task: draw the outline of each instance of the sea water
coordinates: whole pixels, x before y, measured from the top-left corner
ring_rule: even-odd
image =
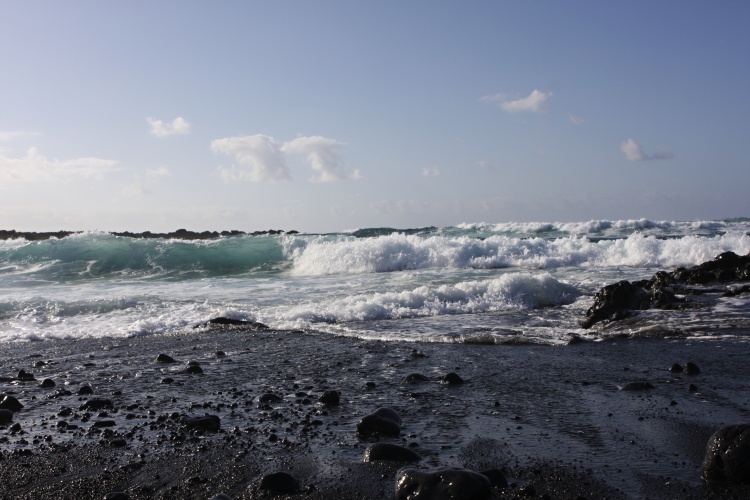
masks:
[[[0,341],[17,341],[158,335],[194,331],[195,326],[219,316],[256,321],[280,332],[299,330],[388,341],[566,344],[574,335],[599,340],[611,335],[741,337],[750,334],[750,293],[726,299],[718,294],[702,308],[679,311],[643,311],[629,321],[584,331],[579,325],[598,288],[617,281],[649,278],[657,271],[697,265],[729,250],[741,255],[750,253],[750,219],[675,222],[643,220],[593,221],[574,223],[479,223],[410,229],[370,228],[338,233],[222,237],[208,240],[142,239],[115,236],[101,232],[82,232],[65,238],[31,242],[24,240],[0,240]]]

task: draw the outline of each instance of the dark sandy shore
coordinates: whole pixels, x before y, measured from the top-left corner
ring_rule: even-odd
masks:
[[[493,498],[749,498],[750,487],[704,483],[699,474],[707,438],[722,425],[750,422],[750,343],[733,340],[623,339],[558,347],[386,343],[299,333],[207,329],[176,336],[7,344],[2,346],[0,391],[15,396],[24,406],[0,431],[0,498],[103,498],[112,491],[125,492],[131,498],[210,498],[221,492],[234,499],[273,496],[257,487],[262,476],[277,471],[288,471],[300,480],[301,492],[289,498],[393,499],[395,471],[407,464],[396,462],[363,462],[364,449],[377,440],[405,445],[421,456],[421,467],[456,466],[474,470],[501,469],[508,479],[508,488],[493,488]],[[380,407],[390,407],[399,413],[403,426],[399,437],[359,438],[356,425],[360,418]],[[218,415],[221,430],[185,430],[181,416]],[[694,361],[702,371],[696,375],[669,372],[670,364]],[[327,389],[341,392],[339,406],[326,406],[317,400]],[[626,383],[648,381],[654,388],[635,391],[620,390]],[[458,373],[465,383],[451,386],[440,382],[448,372]],[[161,352],[176,358],[176,364],[155,362]],[[189,361],[199,362],[203,373],[186,373]],[[275,402],[259,402],[260,395],[273,393],[281,399]],[[20,369],[34,375],[34,380],[18,380]],[[410,383],[407,376],[416,373],[429,379]],[[88,383],[94,394],[77,394]],[[110,401],[97,409],[91,400]],[[56,385],[41,387],[47,377]],[[417,348],[425,357],[412,355]]]

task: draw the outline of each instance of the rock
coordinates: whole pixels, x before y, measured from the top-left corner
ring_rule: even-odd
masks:
[[[671,365],[669,369],[670,372],[679,373],[683,372],[683,367],[679,363],[675,363]]]
[[[265,393],[258,397],[258,402],[263,403],[275,403],[282,402],[283,398],[275,394],[271,393]]]
[[[431,380],[426,376],[418,373],[414,373],[410,374],[405,377],[405,381],[411,383],[418,382],[427,381]]]
[[[392,409],[388,408],[379,408],[373,413],[362,418],[357,424],[357,430],[359,434],[364,436],[381,434],[391,436],[399,436],[401,428],[401,420],[397,413]]]
[[[482,500],[491,498],[491,484],[487,476],[467,469],[449,467],[428,470],[415,468],[403,468],[397,472],[395,486],[395,496],[397,500]]]
[[[4,425],[8,424],[13,421],[14,412],[8,409],[0,409],[0,425]]]
[[[201,374],[204,372],[201,366],[193,364],[194,365],[190,365],[186,368],[185,373],[190,374]]]
[[[266,331],[271,329],[269,327],[261,323],[249,320],[243,320],[224,317],[216,317],[196,326],[195,328],[205,327],[233,328],[237,329],[257,331]]]
[[[174,379],[171,377],[166,377],[160,380],[161,385],[162,384],[170,384],[174,382]]]
[[[411,353],[411,357],[418,358],[423,358],[427,357],[422,351],[417,349],[413,349]]]
[[[750,483],[750,424],[738,424],[721,428],[712,435],[708,441],[702,467],[702,477],[708,481],[727,481],[746,484]]]
[[[692,384],[689,384],[688,389],[691,392],[695,392],[699,389],[698,388],[695,384],[690,383]]]
[[[290,494],[298,492],[300,489],[300,481],[292,475],[286,472],[275,472],[262,477],[259,485],[260,489],[283,494]]]
[[[339,406],[340,402],[340,392],[333,390],[329,391],[325,391],[319,398],[319,402],[320,402],[327,406]]]
[[[95,428],[101,428],[112,427],[116,426],[116,422],[113,420],[101,420],[93,422],[92,426]]]
[[[626,391],[638,391],[652,389],[655,387],[649,382],[645,381],[638,381],[636,382],[632,382],[628,383],[624,386],[623,386],[621,390]]]
[[[459,385],[464,383],[464,380],[457,374],[453,372],[451,372],[444,376],[442,380],[442,383],[448,385]]]
[[[172,357],[166,354],[162,353],[157,356],[156,361],[156,362],[163,363],[176,363],[176,360]]]
[[[19,401],[19,400],[14,397],[10,395],[6,395],[0,402],[0,409],[5,409],[9,410],[13,412],[17,412],[21,410],[23,406]]]
[[[109,399],[99,398],[88,399],[82,406],[82,409],[86,409],[97,410],[105,408],[114,408],[113,402]]]
[[[378,461],[382,460],[387,461],[414,462],[421,460],[421,457],[413,451],[408,448],[395,444],[378,442],[371,445],[366,449],[364,457],[364,462]]]
[[[47,378],[40,383],[40,387],[45,388],[50,388],[55,387],[56,384],[53,379]]]
[[[232,498],[226,494],[222,492],[221,492],[211,497],[211,499],[209,500],[232,500]]]
[[[692,362],[687,362],[685,366],[685,373],[689,375],[691,375],[700,374],[701,372],[700,368],[694,363]]]
[[[35,377],[33,373],[29,373],[22,369],[18,371],[17,376],[17,380],[22,381],[34,381]]]
[[[506,478],[503,472],[498,469],[488,469],[490,470],[481,471],[480,473],[488,478],[492,487],[503,488],[507,487],[508,483]]]
[[[104,500],[129,500],[130,498],[128,494],[124,492],[120,491],[111,491],[113,492],[109,492],[105,495]]]
[[[77,392],[77,395],[90,395],[94,393],[93,388],[88,384],[84,384],[79,387],[79,388]]]
[[[183,426],[190,430],[199,430],[215,432],[220,431],[220,416],[207,414],[202,416],[193,417],[187,416],[182,416],[180,420]]]

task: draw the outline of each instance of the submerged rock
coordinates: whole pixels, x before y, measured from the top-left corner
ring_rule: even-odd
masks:
[[[457,385],[464,384],[464,380],[457,374],[452,372],[444,376],[441,383],[448,385]]]
[[[639,391],[653,389],[654,387],[650,382],[644,381],[639,381],[635,382],[626,383],[622,388],[623,391]]]
[[[421,457],[413,451],[403,446],[390,443],[385,443],[379,442],[371,445],[366,449],[364,457],[364,462],[379,461],[390,461],[413,462],[421,460]]]
[[[319,398],[319,402],[327,406],[339,406],[340,402],[340,392],[333,390],[325,391]]]
[[[696,364],[692,362],[687,362],[684,368],[685,369],[685,373],[689,375],[693,375],[700,374],[701,372],[700,368]]]
[[[750,424],[738,424],[721,428],[712,435],[707,444],[705,455],[702,465],[702,475],[705,480],[712,481],[727,481],[750,484]]]
[[[156,357],[156,362],[163,363],[176,363],[176,361],[172,356],[162,353],[161,353]]]
[[[195,326],[195,328],[206,327],[211,327],[226,328],[226,327],[256,331],[266,331],[271,329],[262,323],[249,320],[245,320],[222,317],[217,317]]]
[[[481,473],[461,468],[441,468],[429,470],[414,468],[403,468],[397,472],[395,488],[395,496],[397,500],[480,500],[489,499],[491,495],[491,486],[489,478]]]
[[[378,435],[399,436],[401,428],[401,419],[397,413],[391,408],[379,408],[373,413],[362,418],[357,424],[357,430],[359,434],[364,436],[373,435]]]

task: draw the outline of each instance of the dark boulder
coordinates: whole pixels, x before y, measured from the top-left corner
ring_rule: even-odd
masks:
[[[195,328],[203,327],[208,328],[212,327],[215,328],[230,328],[255,331],[266,331],[271,329],[269,327],[261,323],[249,320],[245,320],[222,317],[217,317],[195,326]]]
[[[415,462],[422,459],[418,454],[406,447],[394,444],[378,442],[371,445],[366,449],[364,457],[364,462],[379,461],[388,461]]]
[[[13,421],[14,412],[8,409],[0,409],[0,425],[4,425],[8,424]]]
[[[162,353],[157,356],[156,361],[156,362],[163,363],[176,363],[176,361],[173,357],[163,353]]]
[[[298,479],[292,475],[286,472],[277,472],[275,473],[268,474],[262,477],[259,485],[260,489],[282,494],[291,494],[299,492],[300,488],[300,483]]]
[[[457,385],[464,384],[464,380],[457,374],[452,372],[444,376],[441,383],[448,385]]]
[[[401,428],[401,419],[397,413],[391,408],[379,408],[373,413],[362,418],[357,424],[357,430],[359,434],[363,436],[378,435],[399,436]]]
[[[5,395],[0,402],[0,409],[5,409],[9,410],[13,412],[18,412],[23,408],[23,404],[20,403],[18,399],[13,396],[9,395]]]
[[[701,372],[700,368],[696,364],[692,362],[687,362],[684,368],[685,369],[685,373],[689,375],[693,375],[700,374]]]
[[[340,392],[333,390],[325,391],[319,398],[319,402],[327,406],[339,406],[340,402]]]
[[[738,424],[721,428],[712,435],[707,444],[705,455],[702,465],[702,477],[708,481],[727,481],[746,484],[750,483],[750,424]]]
[[[441,468],[429,470],[414,468],[403,468],[396,474],[395,495],[396,500],[482,500],[491,498],[491,484],[489,478],[481,473],[461,468]]]

